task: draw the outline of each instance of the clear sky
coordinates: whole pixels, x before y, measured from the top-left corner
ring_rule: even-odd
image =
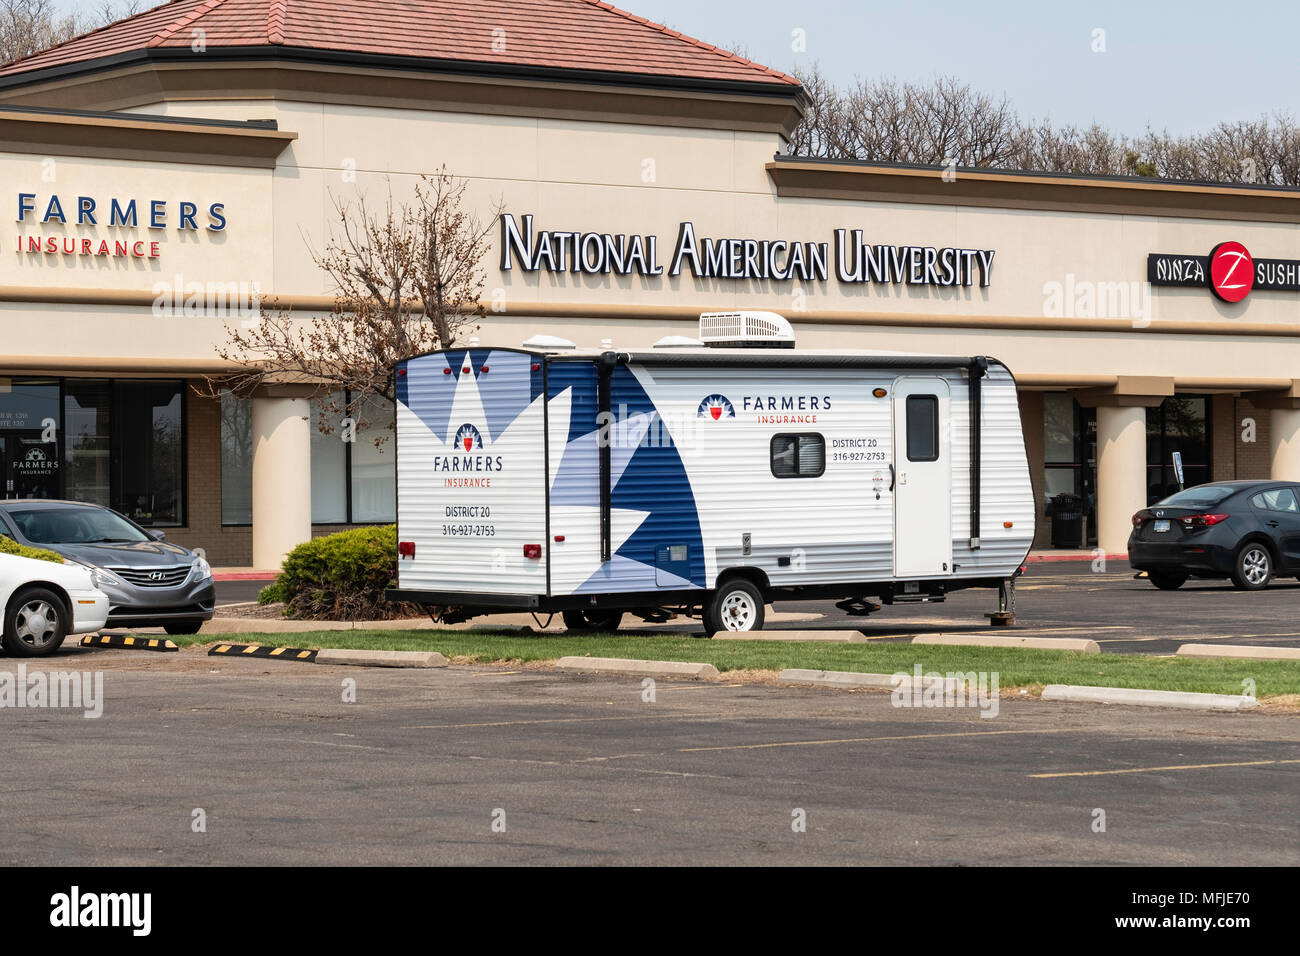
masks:
[[[1300,93],[1300,3],[1295,0],[1038,0],[635,0],[612,0],[618,6],[714,44],[744,48],[751,58],[784,71],[816,62],[838,83],[857,77],[923,80],[949,73],[984,91],[1007,94],[1025,118],[1048,117],[1057,124],[1098,122],[1118,133],[1138,135],[1149,125],[1176,133],[1196,132],[1223,120],[1251,119],[1278,109],[1295,114]],[[58,0],[60,9],[96,10],[95,0]],[[806,52],[794,52],[792,33],[805,30]],[[1103,30],[1104,52],[1093,52],[1095,30]],[[142,9],[157,5],[153,0],[142,0]]]
[[[879,76],[918,81],[949,73],[981,90],[1007,94],[1023,117],[1049,117],[1058,124],[1098,122],[1115,132],[1138,135],[1149,125],[1176,133],[1194,132],[1224,120],[1252,119],[1278,109],[1295,115],[1300,94],[1300,3],[1283,0],[1191,0],[1187,2],[1139,0],[887,0],[612,0],[618,6],[719,46],[744,47],[750,58],[783,71],[816,61],[837,83]],[[792,30],[806,30],[807,52],[792,51]],[[1092,52],[1096,29],[1104,30],[1105,52]]]

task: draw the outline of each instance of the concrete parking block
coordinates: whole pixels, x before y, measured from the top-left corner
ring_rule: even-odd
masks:
[[[556,661],[555,670],[574,673],[620,673],[641,676],[689,678],[707,680],[713,680],[719,678],[719,672],[714,665],[707,663],[664,661],[646,661],[631,659],[600,658],[579,656],[567,656]]]
[[[904,689],[911,690],[917,683],[913,674],[877,674],[854,672],[819,671],[808,669],[785,669],[778,676],[778,682],[785,684],[810,684],[846,688]],[[933,677],[923,676],[919,684],[920,690],[936,689],[945,694],[954,694],[965,691],[966,684],[962,680],[945,676],[940,674]]]
[[[715,634],[713,640],[735,640],[812,642],[867,643],[868,639],[859,631],[853,630],[773,630],[740,633],[720,632]]]
[[[434,651],[353,650],[343,649],[325,649],[318,652],[315,663],[322,664],[408,668],[424,668],[447,667],[449,662],[441,653]]]
[[[1182,644],[1177,651],[1177,656],[1194,657],[1214,657],[1271,660],[1300,660],[1300,648],[1224,644],[1220,645],[1198,644]]]
[[[852,672],[840,672],[793,668],[782,670],[778,676],[778,680],[783,683],[813,684],[843,687],[860,687],[892,689],[899,685],[894,675]]]
[[[1025,636],[1003,635],[937,635],[919,635],[913,638],[911,644],[926,645],[969,646],[986,647],[1006,647],[1100,653],[1100,647],[1096,641],[1087,639],[1063,638],[1038,638]]]
[[[1056,701],[1088,702],[1217,711],[1237,711],[1254,707],[1258,705],[1257,699],[1236,695],[1153,690],[1141,689],[1097,687],[1053,684],[1045,687],[1042,693],[1043,700]]]

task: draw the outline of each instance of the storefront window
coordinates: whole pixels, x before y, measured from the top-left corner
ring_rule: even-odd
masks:
[[[223,391],[221,398],[221,489],[222,523],[229,525],[247,525],[252,523],[252,444],[251,401],[237,398],[228,391]]]
[[[1176,451],[1182,455],[1185,488],[1211,481],[1209,409],[1211,404],[1207,396],[1177,395],[1164,400],[1160,406],[1148,410],[1147,425],[1148,503],[1154,503],[1180,490],[1172,458]]]
[[[311,522],[318,524],[347,524],[347,453],[340,420],[330,421],[331,433],[326,435],[320,430],[325,413],[317,399],[311,401]],[[334,413],[332,417],[341,419],[341,415]]]
[[[109,381],[70,379],[65,382],[63,431],[64,439],[65,498],[107,507],[111,504],[110,479],[111,417],[111,389]]]
[[[115,403],[113,497],[115,509],[141,524],[159,526],[176,526],[183,523],[182,497],[183,481],[184,399],[182,382],[149,382],[119,381],[114,384]]]
[[[393,422],[394,406],[382,398],[372,398],[356,411],[358,421],[369,421],[369,427],[358,429],[351,447],[351,520],[358,523],[395,521],[396,501]],[[376,447],[376,437],[385,439]]]

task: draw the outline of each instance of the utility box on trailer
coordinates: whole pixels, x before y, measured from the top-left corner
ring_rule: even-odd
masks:
[[[449,620],[505,610],[562,612],[570,626],[612,627],[627,610],[651,619],[671,611],[702,614],[707,632],[761,628],[766,604],[785,599],[836,598],[860,613],[905,600],[941,600],[949,591],[971,587],[1000,588],[1000,623],[1009,619],[1011,584],[1027,555],[1034,532],[1035,510],[1013,376],[992,357],[796,351],[788,323],[769,312],[702,315],[700,342],[666,340],[663,349],[586,351],[550,344],[528,348],[456,348],[411,358],[397,366],[398,580],[391,597],[437,607]]]

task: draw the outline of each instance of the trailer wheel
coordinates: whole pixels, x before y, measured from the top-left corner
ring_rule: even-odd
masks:
[[[618,628],[624,615],[624,611],[600,610],[570,610],[562,612],[562,618],[567,630],[582,632],[612,632]]]
[[[717,632],[744,632],[761,630],[764,623],[765,606],[761,592],[754,584],[744,578],[734,578],[720,585],[703,608],[703,621],[706,634],[710,637]]]

